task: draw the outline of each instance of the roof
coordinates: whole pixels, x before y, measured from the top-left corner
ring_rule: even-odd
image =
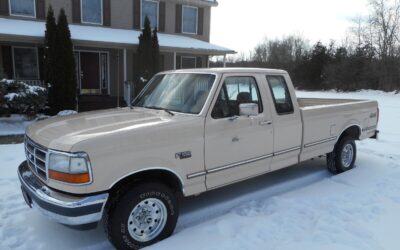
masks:
[[[166,71],[166,73],[221,73],[219,74],[228,73],[252,73],[273,74],[284,74],[288,73],[284,70],[277,69],[261,68],[241,68],[228,67],[224,68],[208,68],[188,69],[184,69],[176,70]]]
[[[88,46],[92,45],[97,46],[103,46],[123,48],[128,48],[137,46],[139,42],[138,38],[141,32],[136,30],[110,28],[102,27],[79,25],[70,24],[71,37],[75,44],[76,45]],[[192,52],[196,49],[196,52],[212,55],[220,55],[236,53],[236,52],[230,49],[226,48],[193,38],[185,36],[160,33],[158,35],[160,47],[162,51]],[[0,40],[5,40],[8,38],[14,38],[12,39],[19,38],[24,41],[28,38],[42,41],[45,33],[45,23],[40,21],[20,20],[4,18],[0,18]]]

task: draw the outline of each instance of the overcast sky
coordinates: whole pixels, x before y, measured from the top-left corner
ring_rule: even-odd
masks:
[[[348,29],[351,24],[351,19],[358,15],[366,15],[368,11],[367,0],[218,0],[220,6],[212,8],[211,42],[234,50],[238,52],[248,52],[265,37],[272,38],[280,37],[291,34],[299,34],[308,39],[313,43],[320,40],[324,42],[329,42],[331,38],[339,41],[343,40]]]

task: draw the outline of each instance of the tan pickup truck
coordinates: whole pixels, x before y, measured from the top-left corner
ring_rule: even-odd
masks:
[[[298,99],[288,73],[281,70],[224,68],[168,71],[156,75],[134,101],[130,107],[82,113],[65,117],[57,117],[37,122],[27,129],[25,144],[27,160],[20,165],[18,172],[25,200],[46,215],[58,222],[73,227],[90,228],[102,220],[107,235],[114,246],[119,249],[144,247],[166,238],[173,233],[179,213],[178,198],[198,194],[299,163],[312,158],[327,155],[328,169],[334,173],[340,173],[353,168],[356,157],[356,140],[376,138],[379,113],[377,101],[333,99]]]

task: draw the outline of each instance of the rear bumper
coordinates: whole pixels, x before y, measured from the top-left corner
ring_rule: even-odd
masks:
[[[89,228],[96,225],[102,218],[103,210],[108,198],[108,193],[106,193],[90,196],[81,197],[64,194],[51,189],[44,185],[32,172],[25,161],[18,168],[18,174],[21,184],[22,193],[26,202],[29,206],[37,209],[45,216],[59,223],[69,226],[82,229]]]
[[[369,138],[375,139],[378,139],[379,131],[380,130],[375,130],[375,132],[373,136]]]

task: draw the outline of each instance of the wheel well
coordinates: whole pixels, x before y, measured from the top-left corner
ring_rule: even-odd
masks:
[[[128,187],[137,182],[142,181],[157,181],[162,183],[166,185],[174,191],[178,192],[182,194],[183,192],[183,188],[182,183],[179,177],[174,173],[167,170],[157,169],[152,170],[148,170],[141,172],[133,174],[124,178],[113,185],[111,189],[111,193]]]
[[[349,127],[344,130],[340,136],[338,141],[340,141],[340,139],[346,136],[348,136],[354,139],[354,140],[358,140],[360,139],[361,131],[360,127],[356,125],[354,125]]]

